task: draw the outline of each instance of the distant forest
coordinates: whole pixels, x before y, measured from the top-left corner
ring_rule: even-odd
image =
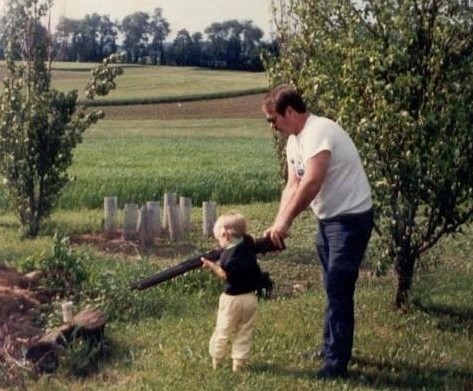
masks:
[[[120,22],[111,20],[109,15],[89,14],[82,19],[74,19],[62,17],[55,27],[55,31],[51,36],[45,26],[37,26],[36,32],[46,39],[51,39],[52,57],[53,61],[98,62],[116,52],[125,52],[126,62],[136,64],[194,66],[207,68],[252,71],[263,71],[261,56],[263,49],[275,55],[277,48],[275,42],[263,41],[264,32],[251,21],[230,20],[213,23],[205,29],[204,33],[198,32],[191,35],[186,29],[179,30],[172,42],[167,40],[171,31],[170,25],[163,15],[162,8],[155,8],[151,15],[145,12],[138,12],[125,16]],[[0,19],[0,59],[4,58],[4,33],[1,29],[4,24]]]

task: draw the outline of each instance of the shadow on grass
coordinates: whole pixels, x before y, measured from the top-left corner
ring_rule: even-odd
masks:
[[[95,366],[90,367],[91,371],[85,375],[92,375],[104,368],[112,366],[118,363],[126,368],[131,368],[136,357],[140,352],[137,348],[136,353],[132,345],[122,341],[117,341],[113,336],[106,338],[104,345],[96,358]]]
[[[350,380],[359,383],[382,388],[389,387],[413,390],[460,390],[462,391],[473,390],[473,373],[467,371],[446,367],[438,367],[414,365],[405,361],[381,362],[375,359],[370,359],[363,357],[356,357],[351,361],[358,367],[350,370]]]
[[[20,226],[18,222],[8,221],[0,221],[0,228],[11,229],[15,229],[15,230],[19,228]]]
[[[315,370],[307,369],[299,369],[292,367],[285,367],[281,365],[277,364],[269,363],[256,363],[251,366],[251,370],[255,372],[262,373],[270,373],[277,376],[278,375],[287,377],[298,378],[308,378],[315,377]]]
[[[436,304],[432,303],[425,304],[418,300],[413,300],[413,304],[423,312],[431,316],[436,316],[438,323],[438,328],[442,330],[454,332],[462,331],[466,329],[469,333],[473,333],[473,307],[466,307],[464,306],[460,307],[449,305]]]
[[[361,357],[356,357],[352,361],[356,368],[349,368],[348,376],[342,379],[338,379],[338,382],[348,384],[352,386],[368,386],[376,389],[437,390],[450,390],[469,391],[473,390],[473,373],[465,371],[442,367],[423,367],[410,364],[406,362],[384,363],[374,360]],[[259,363],[251,366],[254,372],[269,372],[277,376],[290,377],[296,379],[313,379],[315,383],[324,381],[316,379],[315,375],[317,368],[311,369],[299,369],[292,367],[286,367],[276,364]]]

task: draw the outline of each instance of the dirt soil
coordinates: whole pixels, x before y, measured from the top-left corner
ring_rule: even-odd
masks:
[[[38,286],[39,275],[35,273],[24,275],[11,268],[3,264],[0,264],[0,373],[3,373],[6,381],[12,380],[19,375],[20,369],[24,366],[23,357],[23,353],[28,346],[43,335],[44,331],[35,324],[35,320],[39,314],[40,306],[52,300],[45,290]]]
[[[105,113],[107,120],[168,120],[191,119],[260,119],[263,123],[264,117],[261,109],[261,105],[264,94],[256,94],[247,96],[200,101],[176,103],[156,104],[121,106],[112,106],[100,107]]]
[[[100,253],[103,257],[112,257],[120,260],[133,261],[137,261],[145,257],[149,260],[159,262],[161,266],[168,260],[175,263],[172,259],[178,257],[183,254],[190,254],[194,252],[194,247],[189,243],[172,243],[165,239],[159,238],[149,247],[145,247],[140,244],[138,239],[132,240],[127,240],[123,239],[122,232],[116,232],[110,235],[95,232],[95,233],[74,234],[70,236],[70,241],[72,245],[85,245],[90,246]]]

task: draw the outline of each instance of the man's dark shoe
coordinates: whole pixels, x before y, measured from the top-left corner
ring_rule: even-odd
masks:
[[[325,366],[319,370],[316,374],[316,378],[321,380],[325,379],[329,379],[342,378],[347,376],[347,369],[345,368],[337,368],[326,366]]]

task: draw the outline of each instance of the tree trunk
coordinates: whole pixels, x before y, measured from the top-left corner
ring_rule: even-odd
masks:
[[[409,296],[409,292],[412,284],[414,272],[415,258],[413,257],[399,256],[396,261],[396,266],[395,266],[397,278],[397,288],[395,298],[395,304],[398,309],[405,307],[407,305]]]

